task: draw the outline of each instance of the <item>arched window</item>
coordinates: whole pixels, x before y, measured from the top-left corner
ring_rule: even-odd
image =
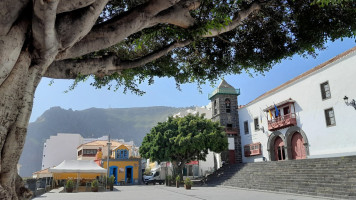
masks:
[[[217,104],[215,99],[214,104],[214,115],[218,114],[217,113],[217,105],[215,104]]]
[[[227,98],[226,97],[225,102],[226,113],[230,113],[231,109],[231,102],[229,98]]]

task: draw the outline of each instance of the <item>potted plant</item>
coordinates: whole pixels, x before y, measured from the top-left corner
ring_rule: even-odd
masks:
[[[68,179],[70,180],[67,180],[65,187],[66,188],[66,192],[68,193],[72,193],[73,192],[74,184],[73,180],[72,179]]]
[[[97,181],[96,179],[92,181],[91,184],[91,191],[94,192],[98,192],[98,184],[99,186],[98,179]]]
[[[176,187],[179,188],[180,181],[180,177],[181,176],[177,175],[176,180]]]
[[[112,174],[108,179],[107,181],[111,192],[112,190],[113,192],[113,187],[115,180],[115,178]]]
[[[193,184],[193,182],[188,178],[186,178],[184,182],[184,186],[186,190],[187,188],[187,190],[191,189],[191,187]]]

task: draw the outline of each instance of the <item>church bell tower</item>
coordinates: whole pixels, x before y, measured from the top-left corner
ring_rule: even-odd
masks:
[[[224,152],[223,160],[224,160],[230,163],[242,163],[241,140],[239,128],[238,109],[238,104],[237,97],[240,93],[240,90],[233,87],[224,80],[222,80],[218,87],[211,93],[208,97],[211,102],[212,106],[212,121],[219,122],[221,126],[225,127],[225,131],[227,135],[229,144],[229,148],[228,152]]]

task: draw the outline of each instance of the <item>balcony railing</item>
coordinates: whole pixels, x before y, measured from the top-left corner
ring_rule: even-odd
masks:
[[[284,128],[291,126],[293,126],[297,125],[296,117],[295,113],[291,113],[281,116],[278,117],[271,120],[268,120],[268,129],[269,131],[273,131]]]
[[[226,127],[225,130],[226,133],[229,134],[233,135],[237,135],[238,131],[238,129],[236,128]]]
[[[254,143],[252,144],[248,144],[244,146],[244,153],[245,157],[255,156],[260,155],[262,154],[261,145],[261,143]]]

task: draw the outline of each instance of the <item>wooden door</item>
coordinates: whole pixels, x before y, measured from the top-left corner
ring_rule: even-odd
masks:
[[[305,159],[306,157],[306,153],[305,149],[304,142],[302,135],[298,132],[295,132],[292,138],[292,159]]]
[[[285,156],[284,143],[282,139],[283,138],[278,137],[275,141],[274,149],[275,151],[275,160],[285,160]]]
[[[234,164],[235,162],[235,150],[229,150],[229,162],[230,164]]]

